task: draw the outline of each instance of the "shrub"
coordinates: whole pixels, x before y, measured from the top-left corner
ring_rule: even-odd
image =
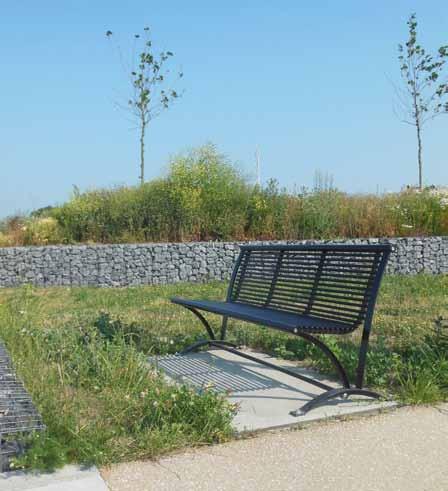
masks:
[[[44,245],[64,242],[64,238],[58,223],[56,219],[51,217],[44,217],[42,218],[31,218],[26,221],[22,229],[23,243],[25,245]]]
[[[186,234],[200,240],[219,239],[234,237],[242,237],[245,223],[245,217],[247,205],[248,187],[240,174],[223,156],[218,154],[215,148],[209,145],[201,148],[185,157],[179,156],[171,162],[167,178],[170,185],[170,191],[180,202],[180,207],[183,211],[185,223]]]
[[[36,211],[28,217],[13,217],[5,221],[0,229],[0,246],[15,245],[96,242],[102,243],[187,241],[194,240],[284,240],[441,235],[448,235],[448,206],[446,196],[438,195],[431,189],[418,193],[411,191],[379,195],[349,194],[336,189],[329,178],[317,175],[315,187],[310,190],[303,188],[294,192],[281,188],[275,180],[270,180],[265,186],[251,185],[236,167],[212,145],[206,145],[187,154],[175,157],[170,161],[166,175],[135,187],[127,186],[93,190],[81,193],[76,189],[71,198],[60,207],[47,207]]]
[[[170,162],[168,172],[165,178],[154,180],[138,187],[121,187],[110,190],[94,190],[81,194],[75,193],[70,201],[58,208],[52,210],[51,215],[57,220],[67,240],[78,242],[93,241],[98,242],[190,240],[223,239],[243,235],[247,202],[247,186],[242,176],[223,156],[218,154],[213,146],[205,146],[185,156],[178,156]]]

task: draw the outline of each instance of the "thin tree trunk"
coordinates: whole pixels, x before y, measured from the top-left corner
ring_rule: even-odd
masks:
[[[146,122],[143,117],[141,120],[140,147],[140,182],[142,186],[144,182],[144,167],[145,163],[144,158],[145,145],[144,143],[146,124]]]
[[[419,190],[422,191],[423,189],[423,181],[422,168],[423,164],[422,159],[422,150],[421,127],[422,124],[421,119],[421,112],[418,101],[417,94],[416,85],[417,83],[416,78],[414,75],[413,96],[413,108],[414,112],[413,114],[416,128],[417,132],[418,154],[418,159],[419,181]]]
[[[417,129],[418,152],[418,157],[419,179],[419,188],[421,192],[423,189],[423,176],[422,169],[423,165],[422,156],[422,147],[421,130],[420,121],[417,121],[416,127]]]

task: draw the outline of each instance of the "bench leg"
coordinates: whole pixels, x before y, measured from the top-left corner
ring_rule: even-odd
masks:
[[[214,332],[209,323],[203,315],[193,307],[184,306],[189,310],[199,319],[204,326],[210,338],[194,343],[178,354],[180,356],[193,352],[204,346],[208,346],[225,349],[246,358],[253,360],[289,374],[297,378],[300,378],[325,390],[325,392],[319,395],[307,403],[302,407],[289,413],[294,416],[298,416],[303,415],[315,407],[332,399],[340,397],[347,397],[350,395],[361,395],[377,399],[382,397],[380,394],[366,389],[362,389],[363,378],[368,344],[371,318],[369,318],[366,323],[362,338],[358,364],[356,386],[351,387],[345,370],[336,356],[321,340],[307,333],[301,332],[296,332],[295,335],[301,337],[315,345],[328,357],[339,376],[343,388],[332,389],[327,385],[292,372],[252,357],[243,353],[235,351],[236,345],[224,340],[226,334],[227,322],[227,317],[223,318],[221,326],[220,339],[216,339]]]
[[[228,317],[224,316],[222,320],[220,338],[221,340],[225,340],[226,336],[227,329]]]
[[[311,335],[301,332],[296,333],[296,335],[310,342],[320,349],[324,354],[328,357],[336,371],[339,376],[342,385],[346,388],[350,388],[349,380],[346,372],[342,365],[336,356],[327,345],[326,345],[319,339]]]
[[[290,414],[295,417],[305,415],[309,411],[317,406],[327,402],[331,399],[337,398],[339,397],[346,398],[352,395],[360,395],[376,399],[384,397],[379,394],[373,391],[365,389],[353,388],[338,388],[331,390],[327,391],[317,396],[313,399],[300,408],[294,411],[291,411]]]
[[[203,346],[212,345],[216,347],[222,346],[226,346],[234,348],[238,348],[235,344],[228,342],[224,340],[226,332],[227,320],[224,316],[223,323],[221,329],[221,340],[216,340],[214,332],[209,323],[203,315],[195,309],[191,307],[185,306],[185,307],[198,317],[201,322],[204,326],[210,338],[211,339],[202,340],[195,343],[184,349],[179,355],[184,355],[188,353],[193,352]]]
[[[185,308],[189,310],[194,314],[197,316],[204,326],[211,340],[215,340],[215,335],[209,323],[202,314],[192,307],[185,306]]]
[[[358,365],[356,373],[356,387],[360,389],[363,387],[364,375],[369,341],[370,329],[370,322],[367,322],[363,330],[361,343],[359,352],[358,361]]]

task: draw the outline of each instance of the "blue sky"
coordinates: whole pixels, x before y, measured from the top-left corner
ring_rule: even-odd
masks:
[[[125,50],[134,32],[151,26],[155,47],[174,51],[173,67],[182,67],[184,95],[177,104],[154,121],[147,139],[147,178],[163,174],[170,156],[208,142],[212,142],[249,174],[254,170],[254,150],[260,148],[263,181],[274,176],[283,185],[311,185],[316,171],[333,175],[336,186],[353,193],[398,190],[404,184],[417,182],[414,129],[400,123],[393,112],[393,91],[389,78],[398,80],[397,44],[406,39],[406,20],[411,12],[417,11],[422,44],[432,49],[448,42],[448,2],[444,1],[324,1],[316,2],[280,1],[215,1],[89,0],[19,0],[0,3],[0,57],[3,66],[0,81],[0,216],[65,201],[75,184],[81,189],[138,182],[138,138],[124,114],[115,109],[114,101],[127,95],[128,84],[116,54],[104,34],[111,28]],[[425,182],[448,184],[448,117],[441,117],[426,128],[424,138]]]

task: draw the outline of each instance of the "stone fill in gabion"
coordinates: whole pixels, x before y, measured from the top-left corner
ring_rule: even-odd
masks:
[[[190,243],[94,245],[0,248],[0,287],[11,287],[29,283],[40,286],[105,286],[114,287],[153,284],[163,284],[228,279],[239,251],[239,242],[194,242]],[[387,272],[391,274],[415,274],[419,273],[440,274],[448,273],[448,237],[424,237],[422,238],[366,239],[341,240],[332,242],[354,244],[390,243],[394,250],[388,263]],[[319,243],[319,241],[288,241],[288,243]],[[254,244],[261,243],[286,243],[280,242],[250,242]]]

